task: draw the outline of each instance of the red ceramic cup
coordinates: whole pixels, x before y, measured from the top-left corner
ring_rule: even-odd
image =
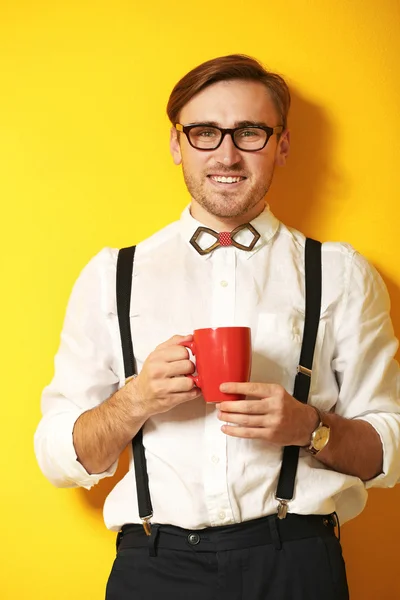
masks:
[[[250,380],[252,351],[251,347],[251,329],[247,327],[221,327],[213,328],[198,329],[193,332],[193,342],[183,342],[182,344],[191,350],[196,359],[197,374],[189,376],[202,391],[205,401],[209,403],[216,403],[228,400],[237,400],[244,399],[245,395],[223,393],[218,389],[221,384],[227,382],[246,382]]]

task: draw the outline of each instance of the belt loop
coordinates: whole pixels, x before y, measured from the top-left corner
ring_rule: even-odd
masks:
[[[341,537],[340,524],[339,518],[336,512],[333,512],[332,514],[334,521],[334,527],[337,526],[338,533],[337,534],[338,541],[340,542]]]
[[[116,553],[118,553],[118,549],[122,538],[123,536],[123,531],[124,530],[120,529],[117,534],[116,541]]]
[[[151,529],[151,533],[149,537],[148,536],[149,546],[149,556],[154,557],[158,556],[157,555],[157,549],[156,544],[159,533],[159,525],[152,525]]]
[[[276,550],[281,550],[282,546],[282,545],[279,533],[277,516],[278,515],[274,514],[268,517],[268,522],[271,536],[272,542]]]

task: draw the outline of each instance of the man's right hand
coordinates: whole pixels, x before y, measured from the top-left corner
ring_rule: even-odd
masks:
[[[182,403],[196,398],[202,393],[195,385],[191,378],[185,376],[194,372],[195,366],[189,359],[189,351],[179,343],[192,340],[192,336],[175,336],[159,346],[148,356],[139,375],[130,381],[107,400],[80,415],[75,423],[73,434],[75,450],[79,461],[89,473],[103,473],[117,460],[122,451],[137,433],[147,419],[153,415],[167,411]]]
[[[182,403],[195,399],[201,395],[201,391],[187,375],[195,372],[195,366],[189,358],[189,351],[179,343],[192,341],[193,335],[185,336],[176,335],[157,347],[147,358],[139,375],[120,390],[124,397],[125,402],[129,399],[132,404],[133,416],[146,420],[153,415],[165,412]]]

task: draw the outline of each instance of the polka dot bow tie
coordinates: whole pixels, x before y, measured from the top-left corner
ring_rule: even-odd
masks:
[[[208,254],[217,248],[231,245],[242,250],[251,251],[261,236],[254,227],[250,223],[246,223],[239,226],[230,232],[222,232],[218,233],[211,229],[206,227],[198,227],[194,234],[190,240],[190,243],[200,255]],[[233,238],[242,230],[247,230],[254,236],[249,245],[244,245],[238,242]],[[212,236],[217,240],[208,247],[202,249],[198,242],[200,236],[205,233],[206,233]]]

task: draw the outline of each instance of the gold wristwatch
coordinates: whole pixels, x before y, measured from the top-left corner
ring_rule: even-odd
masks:
[[[330,436],[330,427],[323,422],[323,417],[320,411],[314,406],[312,408],[316,411],[319,419],[319,423],[316,429],[312,432],[311,437],[310,445],[305,447],[306,450],[313,455],[317,454],[328,444]]]

